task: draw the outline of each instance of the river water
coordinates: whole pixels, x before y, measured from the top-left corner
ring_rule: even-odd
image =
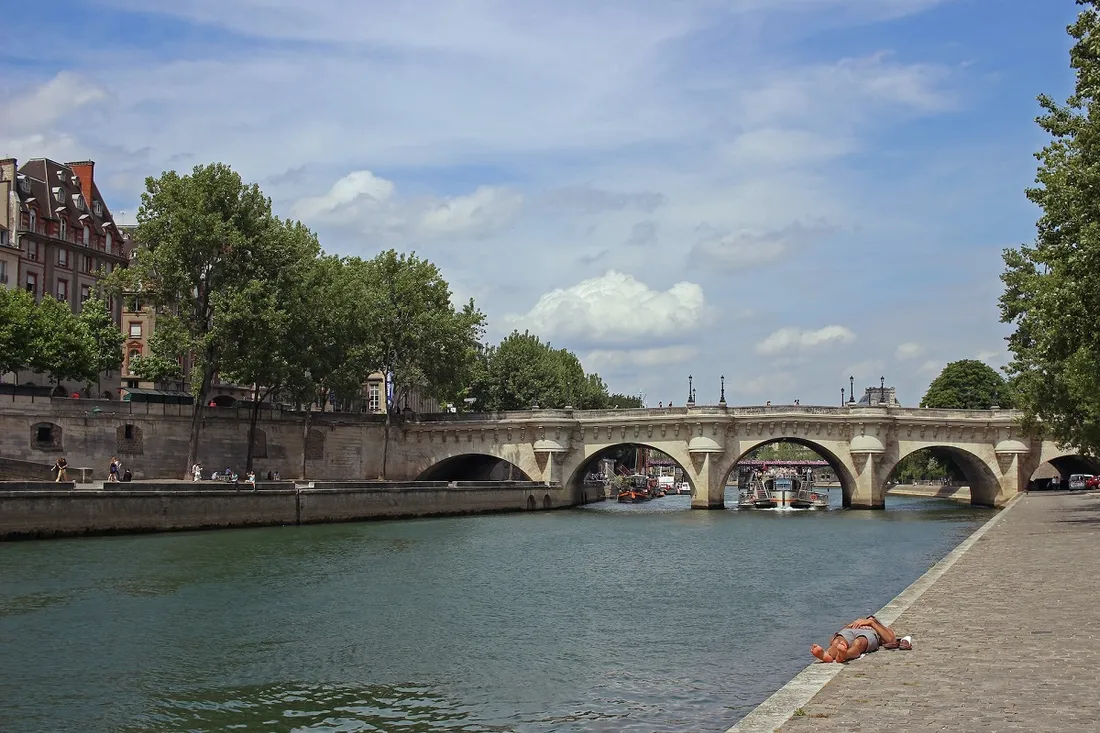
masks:
[[[941,500],[890,498],[887,512],[834,511],[790,514],[689,510],[686,495],[633,506],[607,502],[569,511],[439,519],[8,543],[0,547],[0,731],[307,731],[723,731],[811,661],[806,649],[852,618],[879,609],[992,514]]]

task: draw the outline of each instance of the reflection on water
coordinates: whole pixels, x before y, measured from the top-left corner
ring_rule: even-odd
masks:
[[[398,731],[410,733],[431,733],[439,731],[468,731],[472,733],[489,733],[506,729],[477,723],[470,720],[471,711],[441,696],[437,690],[417,685],[381,686],[281,684],[263,687],[219,688],[196,690],[184,695],[162,701],[143,717],[142,723],[125,725],[118,729],[120,733],[136,733],[153,730],[190,731],[254,730],[272,731]]]
[[[11,543],[0,545],[0,658],[14,674],[0,675],[0,731],[81,731],[495,731],[542,733],[553,731],[723,731],[807,664],[807,647],[850,619],[880,608],[992,514],[946,501],[888,497],[888,512],[690,511],[688,496],[670,496],[637,506],[606,502],[575,510],[492,516]]]

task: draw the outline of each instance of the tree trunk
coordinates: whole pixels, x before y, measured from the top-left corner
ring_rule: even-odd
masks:
[[[390,440],[391,412],[387,404],[384,427],[383,446],[379,479],[386,480],[389,441]]]
[[[250,420],[248,436],[248,445],[246,457],[246,473],[252,471],[253,467],[254,451],[254,444],[260,407],[263,401],[269,397],[274,388],[270,386],[261,397],[259,394],[259,388],[256,387],[254,393],[254,399],[250,415]]]
[[[303,450],[301,463],[300,478],[304,481],[307,477],[306,469],[307,457],[307,450],[308,438],[312,420],[312,404],[307,405],[306,414],[304,421],[303,438]]]
[[[190,478],[191,467],[198,461],[198,455],[199,439],[201,427],[202,411],[205,407],[207,397],[213,377],[213,368],[204,365],[202,382],[200,390],[196,396],[192,418],[189,449],[184,478]]]

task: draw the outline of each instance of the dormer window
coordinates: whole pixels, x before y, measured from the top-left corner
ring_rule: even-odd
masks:
[[[19,178],[19,186],[21,191],[25,194],[30,194],[30,181],[24,176]]]
[[[53,187],[53,193],[54,197],[57,203],[64,203],[64,193],[62,187]]]
[[[83,228],[83,244],[88,247],[90,240],[90,229],[86,224]]]
[[[56,175],[57,179],[59,182],[64,181],[64,171],[60,169],[56,171]]]
[[[79,187],[79,179],[76,175],[72,175],[70,178],[71,185],[74,187]]]
[[[82,194],[75,194],[73,197],[75,207],[81,211],[85,210],[85,206],[84,201]]]
[[[93,207],[94,214],[97,216],[102,216],[102,203],[98,200],[94,202]]]

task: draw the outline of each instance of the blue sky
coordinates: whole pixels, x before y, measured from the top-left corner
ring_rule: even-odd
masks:
[[[0,51],[0,155],[97,160],[96,179],[113,210],[133,219],[146,175],[223,160],[265,189],[281,215],[299,217],[317,231],[329,252],[368,256],[389,247],[416,251],[441,265],[458,299],[473,297],[489,317],[489,340],[526,327],[575,352],[615,390],[645,394],[648,403],[685,401],[687,374],[694,374],[700,402],[716,402],[722,374],[730,403],[837,403],[851,373],[859,390],[885,376],[904,404],[915,404],[945,362],[976,357],[998,367],[1007,360],[996,304],[1001,249],[1032,239],[1036,211],[1024,198],[1044,138],[1033,121],[1041,91],[1064,98],[1071,88],[1065,27],[1077,13],[1072,0],[556,0],[442,0],[420,3],[326,0],[57,0],[48,19],[26,2],[7,12],[11,42]]]

